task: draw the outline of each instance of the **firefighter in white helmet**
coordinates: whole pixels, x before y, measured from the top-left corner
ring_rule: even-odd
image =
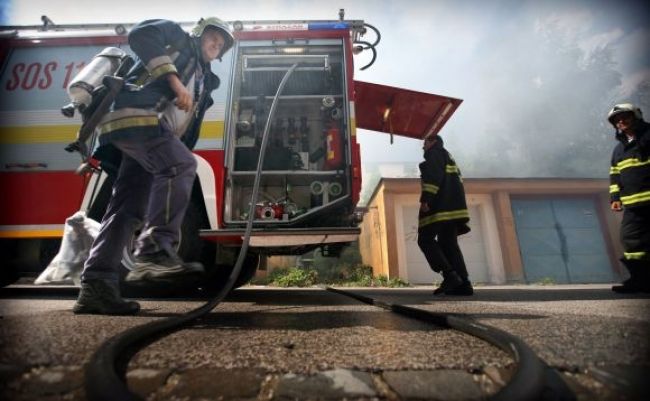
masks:
[[[618,143],[612,154],[610,173],[610,187],[611,209],[615,211],[623,211],[623,216],[620,233],[624,254],[621,260],[631,276],[620,285],[613,286],[612,290],[619,293],[650,292],[650,124],[644,121],[641,110],[631,103],[622,103],[614,106],[607,115],[608,121],[614,126]]]
[[[206,18],[200,21],[189,35],[178,24],[167,20],[148,20],[136,25],[129,34],[128,40],[131,49],[141,61],[126,77],[127,84],[117,96],[110,112],[105,115],[98,125],[100,146],[95,155],[105,170],[110,170],[111,164],[117,167],[112,196],[81,276],[81,290],[73,311],[77,313],[112,314],[131,314],[139,312],[139,303],[121,299],[118,283],[122,252],[138,226],[142,227],[134,249],[135,266],[126,277],[126,281],[170,283],[203,274],[202,264],[183,261],[176,252],[179,242],[180,227],[190,200],[197,164],[191,149],[197,141],[201,122],[206,109],[212,104],[211,92],[219,86],[219,79],[211,70],[211,62],[222,57],[235,43],[228,24],[216,18]],[[119,168],[116,159],[109,156],[120,155]]]

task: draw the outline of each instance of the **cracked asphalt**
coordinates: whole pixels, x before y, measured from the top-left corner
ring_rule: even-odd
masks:
[[[484,399],[501,389],[516,368],[509,355],[473,336],[423,323],[317,288],[301,289],[281,289],[247,286],[232,293],[222,304],[194,325],[163,338],[140,351],[132,358],[127,375],[130,388],[148,400],[265,400],[352,399],[403,400],[420,399],[463,400]],[[432,297],[432,287],[393,289],[350,289],[368,296],[427,310],[457,314],[512,333],[522,339],[557,373],[580,400],[625,400],[650,399],[647,380],[650,369],[650,295],[616,295],[603,285],[574,286],[478,286],[474,297]],[[189,311],[203,303],[195,299],[142,299],[143,313],[132,317],[76,316],[70,312],[75,296],[75,289],[55,290],[48,296],[37,295],[29,288],[16,286],[0,289],[0,398],[14,400],[85,399],[83,387],[83,367],[97,347],[108,338],[128,328],[157,319]]]

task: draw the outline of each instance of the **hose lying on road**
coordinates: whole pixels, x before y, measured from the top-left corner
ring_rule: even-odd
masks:
[[[434,324],[438,326],[455,329],[482,339],[508,353],[517,364],[517,369],[510,381],[498,392],[490,397],[491,401],[533,400],[538,401],[544,400],[571,401],[576,400],[575,396],[554,371],[540,360],[528,345],[516,336],[493,327],[481,324],[471,319],[463,318],[454,314],[434,312],[386,302],[351,292],[329,287],[325,287],[328,291],[351,297],[367,304],[375,306],[409,317]]]
[[[253,221],[255,215],[254,211],[259,190],[261,174],[271,121],[281,93],[288,79],[299,64],[295,63],[285,74],[280,83],[271,106],[263,134],[255,179],[253,188],[245,233],[237,261],[226,283],[216,296],[202,306],[184,314],[152,322],[131,328],[107,340],[100,347],[92,356],[86,369],[84,385],[87,399],[91,401],[139,401],[143,399],[129,390],[125,381],[126,368],[131,357],[141,348],[168,334],[187,326],[195,320],[207,314],[219,304],[231,290],[240,273],[249,244]]]

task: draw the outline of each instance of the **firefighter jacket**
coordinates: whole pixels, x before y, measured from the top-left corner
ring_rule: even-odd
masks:
[[[200,125],[206,110],[212,105],[211,92],[219,86],[219,78],[211,72],[210,64],[202,61],[200,38],[192,37],[177,24],[167,20],[147,20],[133,27],[128,36],[129,46],[139,60],[128,74],[125,85],[114,101],[112,110],[98,124],[100,149],[93,155],[104,163],[115,164],[115,151],[109,146],[111,139],[131,135],[137,135],[143,138],[153,137],[161,134],[160,121],[161,113],[176,95],[169,85],[166,76],[171,73],[176,74],[185,86],[198,75],[202,79],[195,79],[193,106],[193,117],[181,139],[191,150],[198,139]]]
[[[626,136],[622,134],[616,134],[620,143],[614,149],[611,160],[610,175],[610,202],[621,201],[625,208],[650,207],[650,124],[640,120],[635,128],[635,139],[629,143]]]
[[[428,204],[429,210],[425,212],[420,211],[418,228],[420,232],[443,222],[456,222],[459,228],[458,233],[463,234],[470,231],[468,226],[469,218],[469,213],[467,208],[461,173],[453,158],[443,146],[442,138],[438,137],[436,143],[424,153],[425,162],[420,163],[419,167],[421,174],[421,191],[420,202]]]

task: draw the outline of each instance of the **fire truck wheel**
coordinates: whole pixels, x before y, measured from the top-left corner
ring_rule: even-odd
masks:
[[[203,288],[208,294],[215,294],[223,288],[233,270],[238,254],[235,251],[231,263],[225,264],[218,261],[209,269],[207,269],[207,276]],[[248,253],[245,258],[239,275],[236,280],[233,289],[240,287],[250,282],[257,270],[260,261],[260,257],[258,254]]]

